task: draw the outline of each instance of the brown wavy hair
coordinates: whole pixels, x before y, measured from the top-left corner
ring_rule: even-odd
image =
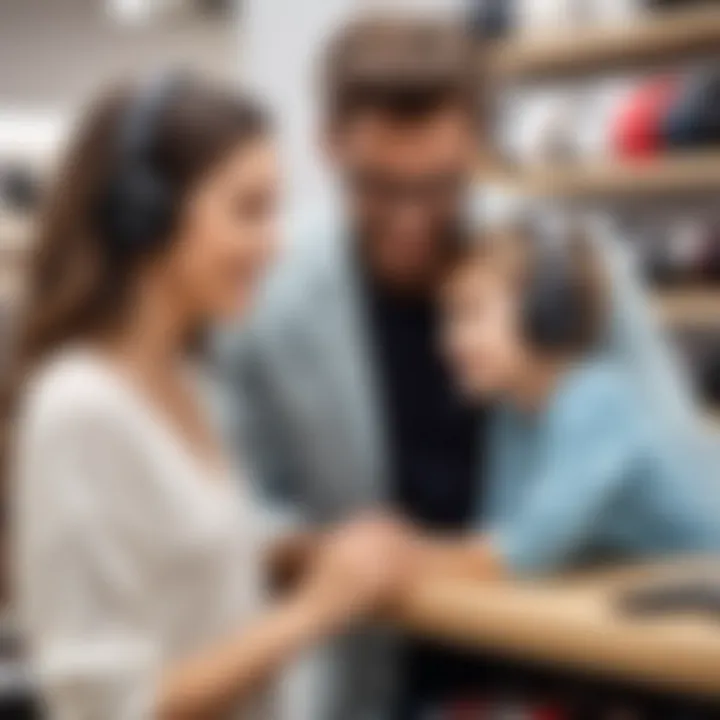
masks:
[[[20,315],[13,324],[16,330],[0,401],[0,474],[6,479],[13,422],[19,396],[26,377],[46,356],[67,343],[86,339],[106,331],[122,318],[137,266],[148,258],[145,254],[122,261],[108,248],[96,225],[99,190],[107,187],[119,164],[117,143],[120,127],[140,88],[125,84],[108,91],[90,106],[72,139],[49,192],[31,253]],[[172,187],[176,202],[179,206],[200,180],[220,161],[239,146],[261,138],[270,131],[268,118],[262,109],[251,100],[194,78],[188,78],[166,103],[153,130],[152,165]],[[6,516],[6,510],[1,503],[0,512]]]

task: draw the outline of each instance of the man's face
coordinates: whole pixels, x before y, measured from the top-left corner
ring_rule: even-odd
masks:
[[[470,116],[458,108],[439,109],[419,119],[398,118],[380,111],[369,111],[347,121],[334,135],[330,144],[332,158],[344,183],[351,211],[362,236],[368,261],[373,269],[382,279],[400,286],[411,286],[429,282],[442,264],[448,241],[448,232],[456,227],[473,170],[475,153],[475,140]]]

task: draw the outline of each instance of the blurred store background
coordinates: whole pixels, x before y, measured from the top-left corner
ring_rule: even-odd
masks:
[[[22,279],[22,268],[31,241],[33,220],[55,160],[78,112],[97,89],[108,83],[176,64],[229,81],[238,76],[238,26],[233,17],[233,3],[217,0],[4,0],[0,4],[0,299],[3,324],[7,322],[8,308],[17,297]]]
[[[401,5],[442,13],[460,13],[478,40],[478,59],[492,75],[493,143],[478,148],[478,186],[493,187],[491,207],[516,208],[527,199],[590,215],[623,240],[647,280],[649,307],[674,343],[697,391],[703,424],[709,429],[720,422],[720,0],[482,0],[386,3],[339,0],[0,0],[0,358],[6,354],[14,310],[22,291],[23,267],[32,248],[32,227],[54,164],[74,117],[94,90],[108,81],[178,64],[232,82],[246,81],[268,98],[280,114],[292,192],[320,188],[323,182],[313,149],[312,60],[328,30],[361,7]],[[0,675],[0,691],[16,685],[10,671]],[[22,718],[17,708],[1,717]]]
[[[493,74],[494,145],[478,149],[479,179],[484,187],[493,179],[495,205],[505,206],[501,199],[526,197],[601,214],[630,243],[652,288],[654,308],[680,341],[709,414],[720,404],[720,202],[720,2],[713,0],[410,0],[380,3],[367,0],[37,0],[1,0],[0,9],[0,323],[5,326],[20,291],[24,261],[31,248],[32,223],[55,158],[77,112],[94,90],[109,81],[179,64],[233,82],[246,82],[270,101],[280,115],[290,191],[303,200],[323,187],[324,180],[314,147],[313,60],[327,33],[357,10],[368,6],[460,14],[486,51],[477,57]]]
[[[480,1],[471,4],[470,28],[489,48],[486,61],[494,80],[492,101],[495,111],[494,145],[482,149],[479,176],[491,176],[509,193],[599,220],[607,232],[620,241],[646,282],[651,312],[673,343],[695,389],[705,426],[715,430],[720,416],[720,138],[720,3],[715,0],[609,0],[602,2],[563,0]]]

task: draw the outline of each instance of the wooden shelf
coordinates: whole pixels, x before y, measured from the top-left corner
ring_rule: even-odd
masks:
[[[694,10],[658,13],[643,22],[615,28],[594,28],[508,41],[499,45],[492,57],[493,72],[501,79],[523,80],[575,76],[588,74],[618,72],[644,67],[696,60],[720,55],[720,5],[712,3]]]
[[[26,217],[19,217],[12,215],[0,215],[0,259],[24,255],[32,238],[33,226],[32,220]]]
[[[713,289],[702,289],[667,291],[655,294],[655,303],[659,314],[663,321],[670,326],[688,326],[707,327],[720,329],[720,287]]]
[[[669,154],[665,156],[641,161],[625,162],[603,162],[574,166],[528,168],[504,174],[502,182],[518,191],[532,196],[561,198],[573,200],[606,200],[633,201],[666,197],[677,200],[685,196],[696,198],[704,195],[713,197],[720,192],[720,149],[712,149],[701,153],[683,154]]]
[[[705,422],[706,426],[709,430],[714,431],[720,432],[720,407],[711,407],[707,409],[704,415]]]

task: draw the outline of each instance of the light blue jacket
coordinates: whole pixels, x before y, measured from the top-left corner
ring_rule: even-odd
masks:
[[[489,446],[488,489],[481,527],[487,528],[505,562],[517,573],[545,573],[598,559],[631,558],[720,550],[720,467],[712,465],[699,442],[694,446],[690,438],[679,436],[647,406],[624,367],[613,359],[594,357],[566,372],[543,410],[535,413],[522,412],[506,403],[495,413]]]

